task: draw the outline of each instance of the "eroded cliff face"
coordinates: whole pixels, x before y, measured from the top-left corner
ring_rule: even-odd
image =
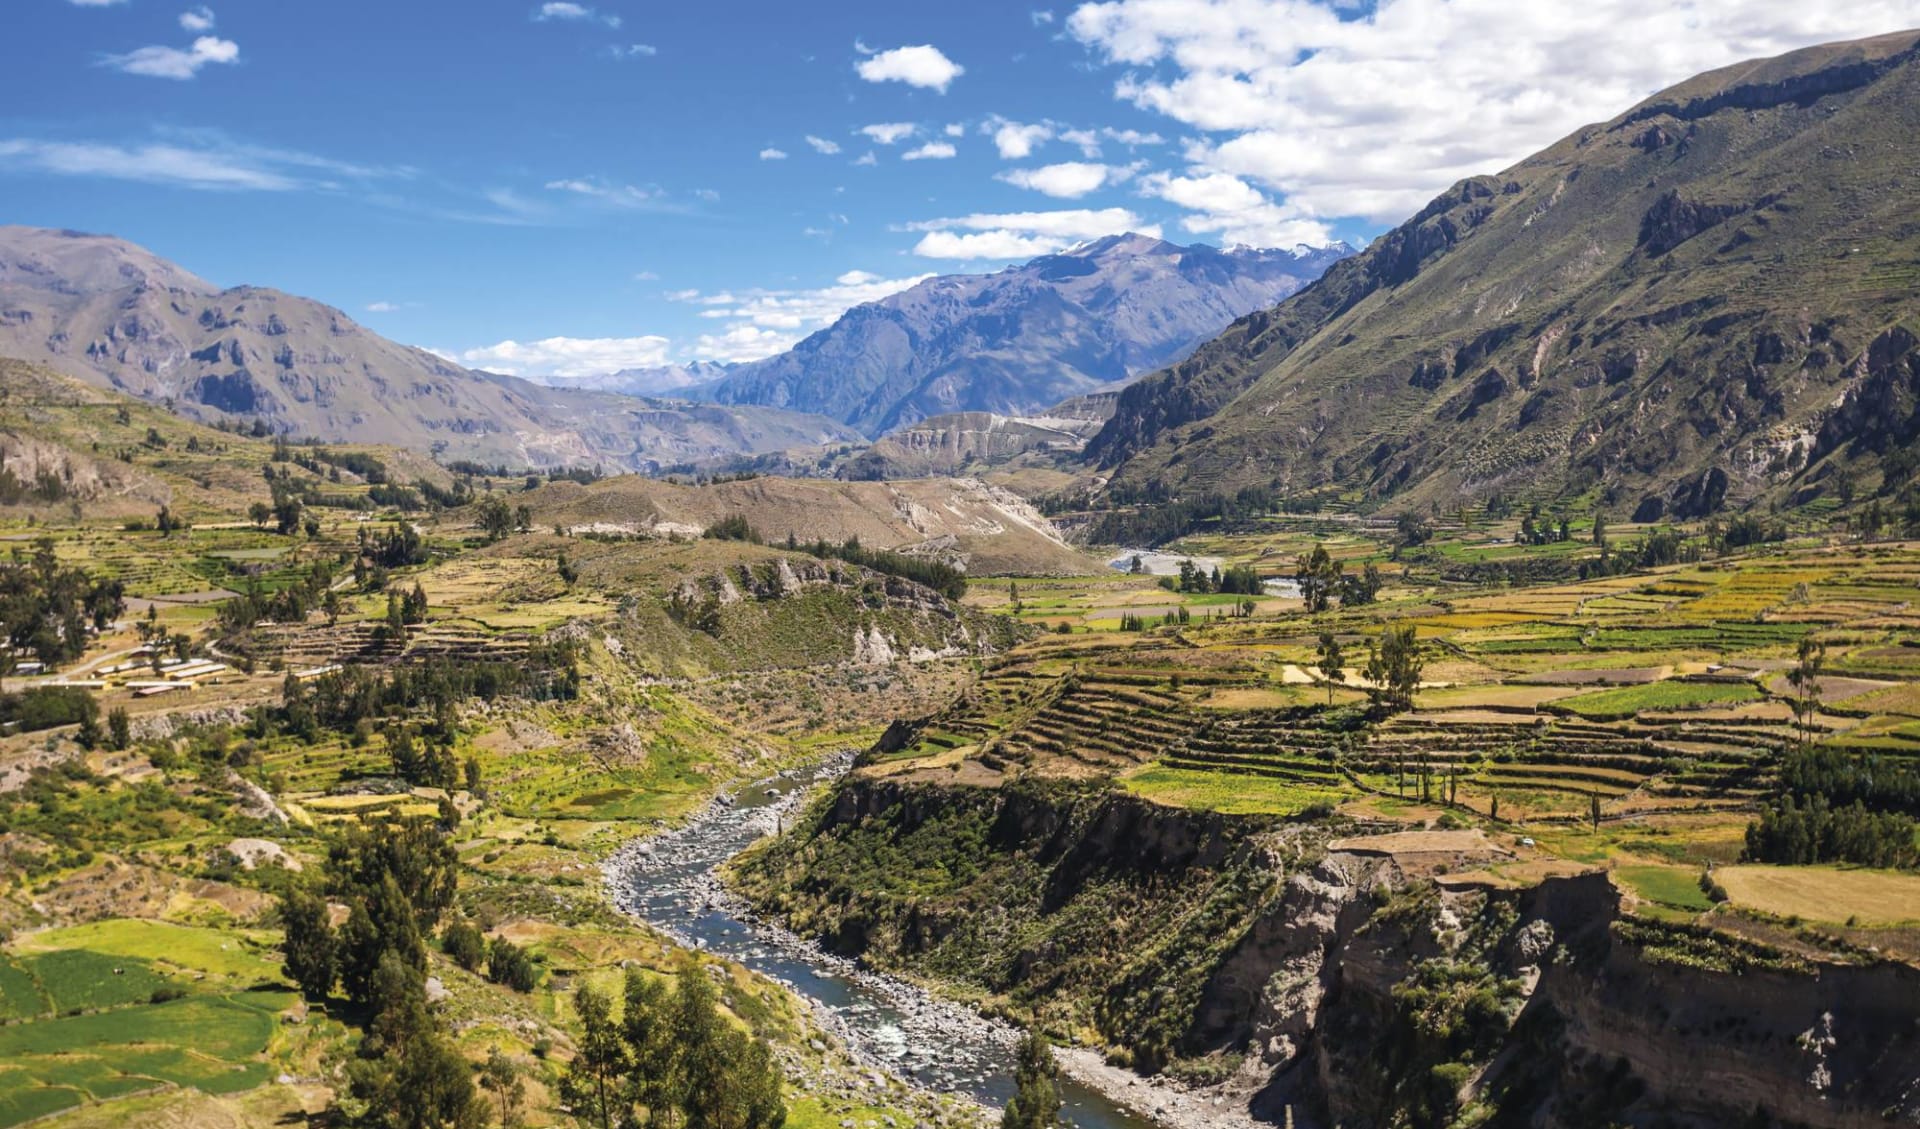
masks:
[[[1093,1034],[1137,1068],[1209,1083],[1265,1120],[1302,1126],[1603,1125],[1920,1124],[1920,972],[1895,963],[1817,964],[1705,928],[1634,918],[1604,873],[1555,878],[1519,889],[1430,874],[1388,851],[1353,849],[1319,824],[1179,812],[1094,788],[1018,784],[998,789],[909,785],[871,777],[850,779],[796,831],[746,862],[741,885],[764,910],[848,953],[981,992],[1061,1033]]]

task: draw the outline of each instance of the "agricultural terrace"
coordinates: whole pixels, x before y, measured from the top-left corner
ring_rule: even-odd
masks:
[[[1568,551],[1559,545],[1525,546],[1487,530],[1443,536],[1416,554],[1389,552],[1390,530],[1320,522],[1294,533],[1269,529],[1187,540],[1169,550],[1290,577],[1310,545],[1326,544],[1349,572],[1372,561],[1385,579],[1375,601],[1308,612],[1300,599],[1258,596],[1251,616],[1212,620],[1195,615],[1212,596],[1168,592],[1150,575],[982,584],[969,599],[1046,631],[988,668],[979,683],[892,750],[873,754],[860,772],[990,787],[1017,774],[1103,780],[1151,802],[1229,812],[1294,816],[1338,809],[1359,820],[1482,826],[1514,847],[1516,877],[1550,859],[1613,869],[1620,887],[1652,912],[1748,922],[1787,919],[1880,927],[1872,940],[1912,952],[1920,874],[1745,864],[1747,827],[1784,789],[1782,765],[1812,755],[1909,771],[1920,766],[1920,545],[1809,539],[1739,552],[1688,551],[1696,560],[1582,580],[1487,584],[1453,563],[1467,557],[1521,575]],[[1376,708],[1365,665],[1385,626],[1413,627],[1422,662],[1417,686],[1401,706]],[[1796,684],[1803,643],[1819,646],[1818,671]],[[1112,624],[1117,611],[1139,608],[1152,619],[1128,632]],[[1825,887],[1784,881],[1779,874],[1849,875]],[[1322,635],[1338,641],[1341,665],[1325,670]],[[1815,912],[1806,895],[1817,887],[1832,898]],[[1191,608],[1185,623],[1164,614],[1174,604]]]

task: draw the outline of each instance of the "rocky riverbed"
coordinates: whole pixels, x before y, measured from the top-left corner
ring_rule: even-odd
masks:
[[[919,1103],[938,1121],[951,1124],[989,1121],[1011,1090],[1008,1071],[1018,1031],[899,978],[875,972],[755,916],[718,878],[723,863],[754,842],[787,827],[811,796],[851,768],[851,752],[809,767],[790,771],[717,799],[682,827],[629,844],[607,860],[604,869],[609,898],[622,910],[647,922],[685,947],[710,951],[741,963],[783,985],[809,1004],[818,1025],[842,1046],[858,1067],[856,1079],[803,1075],[803,1086],[823,1088],[836,1097],[859,1098],[854,1089],[902,1084],[927,1100]],[[1179,1129],[1252,1124],[1240,1110],[1109,1065],[1090,1050],[1062,1050],[1064,1114],[1079,1129],[1139,1129],[1155,1123]]]

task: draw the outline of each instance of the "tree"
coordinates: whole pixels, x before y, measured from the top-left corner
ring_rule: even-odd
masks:
[[[561,1085],[562,1096],[583,1120],[604,1129],[626,1124],[632,1112],[621,1079],[630,1071],[632,1059],[621,1029],[612,1017],[611,1000],[588,983],[578,990],[573,1002],[583,1030]]]
[[[493,1095],[498,1108],[498,1120],[502,1129],[515,1129],[520,1123],[520,1110],[525,1098],[525,1085],[518,1066],[496,1046],[491,1049],[480,1075],[480,1087]]]
[[[1332,631],[1320,633],[1318,643],[1318,670],[1327,681],[1328,705],[1332,704],[1334,683],[1344,683],[1344,655],[1337,637]]]
[[[1312,550],[1299,558],[1297,579],[1308,614],[1326,611],[1340,579],[1342,566],[1331,558],[1323,545],[1316,544]]]
[[[1820,679],[1826,651],[1825,643],[1804,636],[1798,644],[1796,666],[1786,675],[1795,692],[1792,698],[1792,707],[1801,732],[1801,744],[1811,744],[1814,732],[1814,719],[1821,701]]]
[[[1369,691],[1377,704],[1389,710],[1412,708],[1413,694],[1418,687],[1424,662],[1420,655],[1415,624],[1387,624],[1383,629],[1377,646],[1372,648],[1364,672],[1370,685]]]
[[[500,540],[513,532],[515,515],[509,503],[501,496],[489,496],[478,503],[476,517],[489,543]]]
[[[471,1068],[430,1016],[426,1008],[423,973],[390,951],[384,955],[373,977],[373,998],[379,1008],[360,1047],[360,1058],[349,1066],[350,1091],[365,1107],[357,1122],[375,1129],[478,1129],[486,1123],[486,1109],[474,1090]]]
[[[1015,1072],[1016,1092],[1007,1105],[1001,1121],[1001,1129],[1053,1129],[1062,1124],[1060,1116],[1061,1105],[1057,1077],[1057,1069],[1049,1042],[1040,1032],[1030,1029],[1023,1039],[1019,1048]]]
[[[678,1052],[672,1025],[672,1000],[664,982],[659,978],[637,967],[629,967],[625,978],[622,1029],[631,1057],[629,1096],[633,1103],[651,1110],[667,1110],[677,1106],[680,1087]]]
[[[127,709],[117,706],[108,712],[109,747],[117,751],[122,751],[128,748],[131,743],[131,722]]]
[[[296,888],[282,898],[280,913],[284,931],[283,948],[286,973],[309,999],[324,1000],[331,992],[338,973],[338,950],[327,903],[309,890]]]
[[[340,979],[350,1001],[367,1008],[381,1003],[375,977],[383,962],[396,959],[410,968],[424,972],[428,960],[416,914],[392,874],[382,873],[377,884],[354,905],[340,934]]]

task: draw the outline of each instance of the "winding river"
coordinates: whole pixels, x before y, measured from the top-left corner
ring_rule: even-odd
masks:
[[[717,868],[737,853],[791,820],[814,786],[830,781],[850,768],[850,755],[764,780],[714,804],[685,827],[625,847],[608,865],[610,892],[617,904],[682,944],[722,955],[785,985],[811,1004],[817,1017],[863,1061],[930,1091],[962,1093],[989,1105],[1002,1105],[1012,1092],[1010,1069],[1017,1032],[964,1008],[932,998],[916,986],[859,967],[785,931],[753,919],[716,878]],[[1153,1123],[1125,1111],[1100,1094],[1062,1076],[1065,1120],[1081,1129],[1147,1129]]]

